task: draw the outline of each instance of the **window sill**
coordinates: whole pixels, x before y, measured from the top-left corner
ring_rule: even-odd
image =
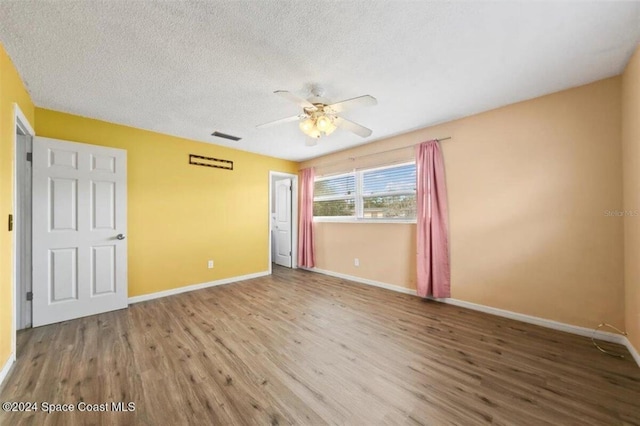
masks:
[[[336,218],[332,217],[314,217],[313,222],[316,223],[365,223],[369,224],[371,223],[392,224],[416,224],[416,219],[384,219],[362,218],[350,218],[340,217]]]

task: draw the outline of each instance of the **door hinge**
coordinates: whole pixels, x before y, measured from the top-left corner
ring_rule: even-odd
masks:
[[[33,153],[29,152],[27,153],[26,154],[26,159],[28,162],[32,162],[32,154]]]
[[[8,216],[8,230],[10,233],[13,229],[13,216],[14,215],[10,214]]]
[[[32,301],[33,299],[33,292],[27,292],[26,295],[26,300],[28,301]]]
[[[289,256],[293,255],[292,254],[292,252],[290,250]]]

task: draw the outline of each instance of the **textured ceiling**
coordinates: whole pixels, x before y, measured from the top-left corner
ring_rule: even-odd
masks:
[[[416,129],[619,74],[640,39],[640,8],[638,2],[553,3],[362,1],[260,1],[164,2],[136,1],[48,2],[23,0],[0,2],[0,40],[21,73],[36,105],[43,107],[293,160],[301,160]],[[345,117],[373,129],[373,135],[366,140],[341,130],[308,148],[295,122],[260,130],[255,125],[299,113],[298,107],[271,93],[275,90],[288,90],[306,97],[311,82],[323,85],[326,98],[336,101],[369,93],[378,99],[378,105],[344,113]],[[213,130],[243,137],[238,143],[209,136]]]

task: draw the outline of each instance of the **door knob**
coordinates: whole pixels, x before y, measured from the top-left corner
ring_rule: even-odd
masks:
[[[122,234],[119,234],[115,237],[119,240],[124,240],[125,238],[126,237]]]

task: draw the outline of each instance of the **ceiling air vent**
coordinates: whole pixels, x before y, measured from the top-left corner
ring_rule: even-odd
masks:
[[[217,137],[235,141],[238,141],[242,139],[239,137],[223,133],[216,131],[215,131],[210,135]]]

